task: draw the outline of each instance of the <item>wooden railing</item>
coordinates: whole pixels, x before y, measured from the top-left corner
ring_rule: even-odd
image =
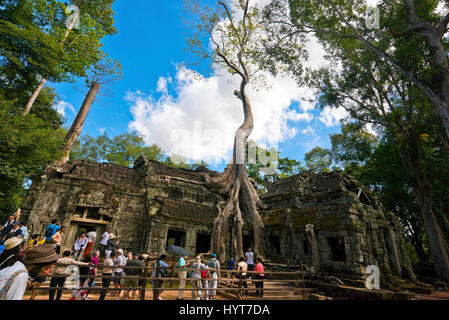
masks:
[[[288,272],[273,272],[267,271],[263,272],[265,277],[262,281],[253,277],[260,272],[252,271],[220,270],[220,275],[218,279],[212,278],[209,274],[209,278],[179,278],[174,275],[178,273],[171,268],[167,268],[172,274],[162,278],[152,276],[156,268],[148,265],[145,267],[127,267],[123,266],[119,267],[126,273],[126,270],[135,269],[139,269],[143,271],[141,275],[123,275],[119,276],[99,274],[93,275],[82,275],[79,277],[86,280],[94,278],[95,286],[81,288],[92,293],[99,293],[106,289],[106,294],[119,291],[139,291],[139,299],[144,300],[148,299],[147,292],[152,290],[173,291],[182,291],[186,292],[194,290],[205,292],[216,291],[217,295],[222,295],[229,299],[245,299],[246,297],[244,293],[248,293],[250,297],[254,292],[262,290],[264,295],[271,297],[275,294],[282,298],[283,294],[296,297],[303,300],[307,299],[305,283],[304,277],[307,272],[302,271]],[[127,279],[138,279],[140,284],[138,287],[126,287],[122,286],[118,288],[112,287],[102,288],[102,279],[114,279],[120,277],[120,284],[124,285],[123,281]],[[64,287],[51,287],[44,285],[38,288],[32,288],[39,291],[38,297],[47,296],[50,290],[54,290],[55,297],[58,291],[67,292],[74,291],[73,287],[67,288],[67,280]],[[149,284],[154,284],[154,280],[161,280],[165,283],[169,282],[170,287],[148,287]],[[200,289],[191,286],[193,282],[199,281],[206,282],[209,284],[207,288]],[[67,275],[50,274],[42,276],[47,277],[45,284],[52,278],[68,278]],[[183,280],[192,287],[180,288],[174,287],[175,283]],[[257,288],[252,285],[263,282],[265,288]],[[217,282],[217,288],[211,288],[210,285],[212,282]],[[107,266],[107,270],[119,268],[116,266]],[[241,279],[241,273],[246,273],[247,279]],[[103,265],[97,265],[97,270],[102,270]],[[232,273],[235,277],[227,278],[228,273]],[[187,274],[196,269],[187,268]],[[277,287],[270,287],[270,283],[276,283]],[[82,268],[94,267],[92,266],[77,266]],[[218,271],[214,269],[208,269],[207,272]],[[280,287],[279,283],[286,284]],[[68,268],[69,265],[62,265]],[[292,296],[292,291],[296,294]],[[245,287],[245,282],[248,287]]]

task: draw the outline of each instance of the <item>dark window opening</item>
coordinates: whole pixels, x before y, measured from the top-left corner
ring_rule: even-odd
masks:
[[[243,250],[245,253],[248,249],[249,248],[253,248],[253,240],[251,235],[243,235],[242,239],[243,245]]]
[[[167,236],[167,241],[166,245],[167,247],[173,245],[181,247],[184,247],[185,243],[186,232],[174,230],[169,230]]]
[[[368,197],[365,193],[366,192],[361,191],[360,196],[359,194],[359,199],[361,203],[367,205],[371,205],[371,202]]]
[[[107,222],[111,222],[112,221],[112,217],[106,216],[108,215],[103,215],[103,220]]]
[[[338,238],[328,237],[328,243],[331,249],[332,257],[331,257],[333,261],[347,262],[345,249],[344,240],[343,238]]]
[[[306,239],[303,240],[303,245],[304,255],[306,256],[310,255],[311,249],[309,241]]]
[[[278,236],[269,236],[269,243],[271,248],[272,254],[276,255],[280,255],[281,253],[281,248],[280,237]]]
[[[173,188],[175,189],[170,189],[169,194],[169,199],[177,200],[178,199],[182,199],[183,197],[183,195],[179,188]]]
[[[196,254],[209,252],[210,248],[211,236],[207,234],[202,234],[198,233],[196,237]]]
[[[85,207],[83,207],[77,206],[75,210],[75,214],[80,216],[83,217],[84,215]]]
[[[371,202],[369,198],[366,194],[361,187],[359,187],[354,184],[350,184],[347,188],[356,194],[358,198],[361,203],[367,205],[371,205]]]
[[[99,208],[88,208],[87,213],[87,217],[85,218],[90,219],[99,220],[101,217],[99,213]]]

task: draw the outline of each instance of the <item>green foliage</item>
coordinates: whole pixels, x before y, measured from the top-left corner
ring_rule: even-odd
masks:
[[[99,163],[106,162],[127,167],[131,167],[137,158],[144,154],[148,159],[163,163],[171,167],[195,170],[201,167],[208,167],[207,163],[203,162],[199,163],[192,163],[186,158],[177,155],[167,156],[161,148],[155,144],[146,146],[142,137],[136,132],[131,132],[119,135],[110,138],[105,134],[95,137],[86,134],[81,137],[72,150],[70,157],[71,161],[79,159],[94,161]]]
[[[329,149],[324,149],[320,147],[316,147],[306,154],[305,157],[306,168],[311,171],[315,173],[330,172],[333,163],[332,154]]]
[[[207,162],[202,161],[198,163],[191,161],[187,158],[179,155],[173,154],[170,156],[166,156],[164,160],[162,162],[166,165],[175,168],[179,168],[191,170],[196,170],[202,168],[207,168],[208,166]]]
[[[116,30],[113,25],[113,14],[112,5],[115,0],[85,0],[71,1],[67,4],[57,0],[2,0],[0,4],[0,60],[0,73],[5,81],[1,84],[5,89],[14,90],[24,89],[29,91],[33,90],[38,78],[43,76],[53,82],[70,81],[77,76],[85,76],[88,68],[98,62],[102,56],[101,47],[101,41],[105,36],[115,34]],[[69,16],[65,10],[71,3],[80,6],[80,21],[79,28],[74,28],[68,32],[66,22]]]
[[[282,158],[279,152],[273,148],[269,150],[256,145],[253,140],[248,143],[256,146],[256,153],[258,158],[255,164],[247,163],[247,170],[248,176],[256,182],[259,192],[263,193],[263,194],[269,191],[271,184],[279,179],[287,178],[300,173],[303,169],[300,162],[286,157]],[[267,160],[262,162],[259,155],[265,156]],[[267,171],[268,168],[275,168],[274,172],[270,170]]]
[[[162,161],[164,158],[164,154],[161,148],[156,145],[145,146],[143,139],[137,132],[130,132],[110,138],[106,134],[96,137],[92,137],[88,135],[83,135],[80,139],[80,143],[73,148],[71,155],[71,160],[78,159],[89,160],[97,162],[107,162],[127,167],[131,167],[135,160],[142,154],[146,156],[149,160]]]
[[[17,108],[14,101],[8,101],[0,94],[0,220],[16,210],[21,203],[25,194],[25,182],[39,174],[45,166],[53,160],[58,154],[58,148],[62,141],[65,133],[60,126],[62,121],[57,113],[49,107],[56,97],[50,90],[44,90],[40,99],[36,103],[36,109],[25,117],[21,116],[21,108]]]

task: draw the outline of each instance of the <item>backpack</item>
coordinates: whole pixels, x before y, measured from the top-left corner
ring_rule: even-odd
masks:
[[[48,226],[45,233],[45,237],[48,239],[52,237],[54,234],[55,225],[54,224],[52,228],[51,224],[50,226]]]
[[[217,260],[212,260],[212,259],[208,261],[207,265],[209,268],[218,269],[218,264]],[[217,271],[212,271],[210,272],[214,273]]]
[[[206,279],[207,277],[207,271],[205,270],[201,270],[201,278]]]

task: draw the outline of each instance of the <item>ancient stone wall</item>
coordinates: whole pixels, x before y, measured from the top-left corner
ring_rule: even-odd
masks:
[[[269,205],[270,209],[263,212],[267,242],[268,254],[281,257],[295,263],[301,262],[312,264],[312,251],[305,230],[306,225],[313,224],[318,244],[321,267],[325,270],[344,273],[363,274],[367,265],[376,265],[386,272],[404,276],[413,276],[411,265],[405,250],[403,239],[397,219],[389,212],[383,209],[377,199],[357,181],[353,178],[336,172],[316,175],[305,172],[299,175],[277,182],[270,193],[263,200]]]
[[[87,161],[76,161],[61,168],[48,167],[41,176],[34,181],[22,206],[22,219],[28,226],[31,233],[43,233],[46,225],[51,219],[56,218],[69,228],[62,247],[70,249],[80,231],[96,228],[99,236],[110,226],[115,234],[121,236],[120,247],[124,249],[158,255],[164,252],[167,245],[172,244],[183,246],[192,253],[203,253],[209,250],[213,222],[218,213],[217,206],[225,200],[219,193],[218,187],[209,183],[210,177],[219,174],[204,168],[196,171],[171,168],[140,156],[132,169],[109,164],[100,164]],[[312,263],[312,250],[305,231],[306,224],[314,226],[321,266],[324,270],[360,275],[368,265],[379,265],[384,272],[405,276],[412,276],[413,272],[406,252],[399,222],[391,213],[384,210],[376,198],[353,178],[337,172],[317,175],[305,172],[299,175],[276,182],[269,194],[263,198],[269,209],[261,212],[265,225],[266,255],[273,260]],[[250,231],[245,227],[244,246],[250,246]]]

